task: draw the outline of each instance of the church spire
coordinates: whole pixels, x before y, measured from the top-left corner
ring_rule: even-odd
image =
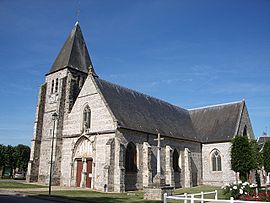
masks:
[[[48,74],[50,74],[65,68],[70,68],[78,70],[85,73],[92,74],[92,75],[97,76],[95,72],[88,52],[87,47],[82,34],[78,21],[75,24],[75,25],[67,39],[64,44],[64,45],[61,50],[53,64]]]

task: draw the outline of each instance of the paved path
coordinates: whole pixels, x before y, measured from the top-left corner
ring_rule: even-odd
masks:
[[[44,192],[48,191],[48,187],[44,188],[0,188],[0,203],[57,203],[83,203],[83,201],[70,200],[68,199],[58,197],[54,197],[35,195],[31,195],[31,192]],[[71,187],[53,186],[52,188],[52,192],[55,191],[78,190],[85,191],[90,190],[90,189]]]
[[[0,195],[0,202],[3,203],[85,203],[81,201],[80,201],[64,199],[65,198],[51,197],[42,197],[36,196],[18,195]],[[89,203],[88,201],[87,203]]]
[[[12,195],[0,195],[0,202],[3,203],[57,203],[55,202],[59,203],[56,201],[52,201],[48,200],[40,199],[35,198],[26,196]]]

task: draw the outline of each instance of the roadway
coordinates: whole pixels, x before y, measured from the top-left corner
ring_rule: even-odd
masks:
[[[59,201],[50,200],[46,200],[38,198],[28,197],[30,196],[16,195],[5,195],[1,194],[0,197],[0,202],[3,203],[59,203]]]

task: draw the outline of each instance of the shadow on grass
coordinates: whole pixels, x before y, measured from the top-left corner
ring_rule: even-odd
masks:
[[[30,184],[19,182],[11,181],[13,182],[8,181],[4,182],[6,181],[1,181],[0,184],[0,188],[6,188],[4,189],[11,188],[15,189],[22,188],[46,188],[46,186],[38,185],[34,184]]]
[[[160,203],[163,201],[158,201],[144,200],[143,197],[143,191],[130,192],[118,193],[107,193],[99,192],[91,190],[68,190],[64,191],[52,191],[52,196],[50,197],[48,196],[48,192],[43,191],[43,192],[38,191],[36,192],[29,192],[29,195],[36,197],[47,199],[50,199],[59,202],[71,203],[74,201],[79,201],[91,203],[147,203]],[[191,193],[197,193],[203,191],[209,191],[218,190],[219,195],[220,197],[220,192],[221,192],[219,187],[205,186],[197,186],[199,187],[189,188],[184,188],[175,190],[174,194],[183,194],[184,192]],[[177,203],[184,202],[182,201],[177,201]],[[176,201],[171,201],[174,202]]]
[[[54,200],[58,202],[67,202],[78,201],[90,203],[139,203],[137,202],[144,203],[160,203],[163,201],[159,201],[145,200],[141,198],[135,197],[130,197],[129,199],[129,196],[123,197],[102,196],[85,197],[75,196],[69,196],[53,195],[50,197],[47,195],[33,195],[32,197],[44,199],[48,199]],[[68,201],[65,200],[70,200]]]

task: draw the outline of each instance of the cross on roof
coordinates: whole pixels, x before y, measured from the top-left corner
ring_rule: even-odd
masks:
[[[160,141],[164,140],[165,139],[160,137],[160,133],[158,133],[158,137],[155,139],[154,140],[154,141],[158,141],[157,147],[160,148]]]

